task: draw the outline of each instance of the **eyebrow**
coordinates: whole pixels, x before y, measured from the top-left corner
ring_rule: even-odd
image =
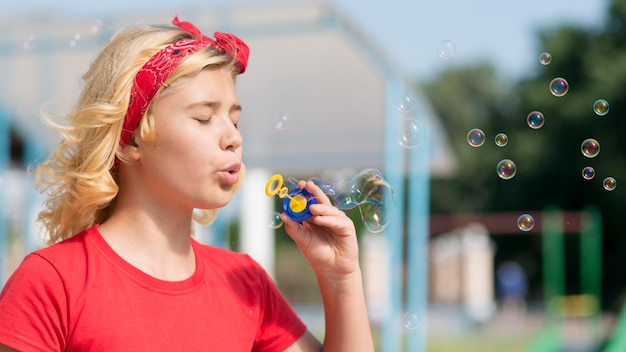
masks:
[[[197,107],[205,107],[214,108],[219,105],[219,103],[214,101],[200,101],[202,102],[197,102],[189,104],[189,105],[185,108],[190,109]],[[229,112],[241,112],[243,107],[239,104],[233,104],[229,110]]]

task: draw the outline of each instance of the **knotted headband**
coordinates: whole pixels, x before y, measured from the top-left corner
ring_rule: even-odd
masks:
[[[222,54],[228,55],[235,59],[239,75],[245,71],[249,55],[249,48],[243,41],[234,35],[220,32],[214,32],[215,39],[204,36],[196,26],[189,22],[181,22],[176,15],[172,22],[176,26],[192,35],[194,39],[185,39],[169,45],[158,52],[145,63],[136,75],[134,84],[131,89],[129,105],[124,121],[119,145],[122,150],[126,146],[153,98],[170,75],[187,56],[205,47],[212,47]],[[113,170],[117,168],[119,161],[116,157]]]

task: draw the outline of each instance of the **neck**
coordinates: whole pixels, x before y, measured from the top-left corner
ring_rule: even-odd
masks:
[[[192,275],[195,270],[195,257],[190,243],[192,210],[182,210],[165,207],[157,202],[142,201],[135,197],[125,196],[124,192],[120,192],[115,206],[109,218],[99,228],[102,235],[115,252],[132,265],[152,276],[163,280],[176,281],[182,280]]]

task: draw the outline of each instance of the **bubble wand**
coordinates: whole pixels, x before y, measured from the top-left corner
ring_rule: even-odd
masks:
[[[342,210],[347,210],[358,207],[365,227],[368,231],[375,233],[382,232],[390,222],[390,207],[395,206],[395,198],[389,182],[385,181],[381,172],[375,169],[363,169],[348,182],[337,184],[316,177],[309,180],[315,184],[327,195],[335,207]],[[283,199],[282,207],[285,214],[295,221],[302,222],[310,219],[312,215],[309,210],[309,206],[316,203],[315,198],[307,190],[297,187],[297,181],[291,178],[283,179],[282,175],[276,173],[268,181],[265,188],[266,196],[277,196]],[[290,187],[285,186],[286,182]]]

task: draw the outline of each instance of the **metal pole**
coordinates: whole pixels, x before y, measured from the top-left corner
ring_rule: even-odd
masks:
[[[601,214],[597,207],[593,206],[587,206],[581,214],[580,255],[580,271],[581,293],[591,295],[595,300],[595,307],[591,307],[593,311],[589,318],[588,324],[591,330],[595,344],[601,339],[601,305],[602,299],[601,295],[602,265],[602,247]]]
[[[408,285],[407,290],[407,314],[418,314],[419,318],[418,326],[413,330],[407,330],[407,351],[414,352],[426,352],[428,304],[428,263],[429,253],[428,249],[429,237],[429,212],[430,186],[429,182],[430,176],[430,141],[427,137],[422,143],[413,148],[408,150],[408,175],[409,179],[408,192],[408,207],[406,215],[408,219],[408,231],[407,235],[408,249],[407,261],[408,265],[407,274]],[[422,117],[427,113],[419,106],[414,106],[413,115],[418,122],[425,123],[426,119]],[[426,131],[431,130],[425,127]]]
[[[401,327],[402,319],[403,255],[403,226],[405,213],[404,204],[405,191],[404,186],[404,150],[397,145],[394,126],[398,126],[397,117],[397,108],[394,103],[401,94],[400,83],[387,77],[385,102],[384,159],[383,163],[385,176],[394,191],[396,202],[395,208],[389,210],[392,215],[391,221],[385,231],[385,235],[388,242],[389,273],[390,285],[385,317],[381,330],[380,351],[385,352],[401,351],[403,336]]]
[[[7,180],[10,157],[10,126],[8,116],[1,111],[0,112],[0,287],[3,286],[7,279],[8,241],[8,237],[7,214],[6,214],[8,202],[6,195]]]

